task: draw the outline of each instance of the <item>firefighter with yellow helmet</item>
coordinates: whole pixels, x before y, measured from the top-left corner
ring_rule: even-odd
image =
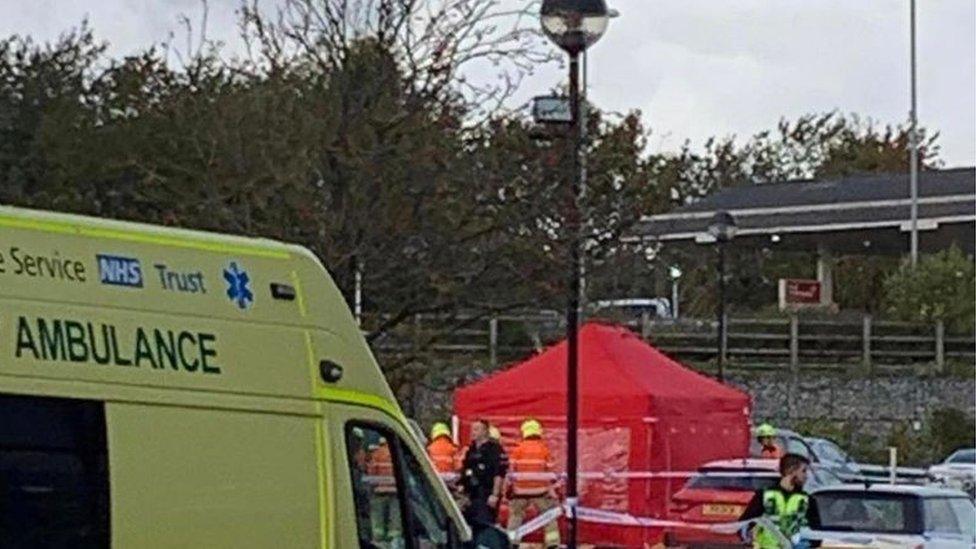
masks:
[[[558,505],[555,489],[555,477],[545,478],[547,473],[551,473],[553,469],[553,462],[551,453],[543,438],[543,429],[541,423],[534,419],[526,419],[521,425],[522,439],[509,455],[511,471],[515,474],[510,486],[508,531],[514,531],[522,525],[527,508],[534,507],[541,514]],[[552,520],[545,526],[544,539],[546,547],[557,547],[560,542],[558,523]]]
[[[770,423],[763,423],[757,427],[756,432],[757,439],[761,446],[760,457],[771,459],[780,459],[783,455],[783,450],[776,441],[778,434],[777,430]]]
[[[446,423],[439,422],[432,425],[430,436],[431,440],[427,447],[428,454],[436,471],[440,474],[455,473],[458,467],[458,448],[453,441],[451,430]]]

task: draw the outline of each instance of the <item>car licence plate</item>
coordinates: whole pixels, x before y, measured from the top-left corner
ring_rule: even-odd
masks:
[[[718,516],[733,516],[738,517],[743,512],[743,507],[738,505],[718,504],[705,504],[703,508],[703,515]]]

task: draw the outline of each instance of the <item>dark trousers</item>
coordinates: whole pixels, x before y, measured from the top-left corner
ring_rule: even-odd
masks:
[[[509,545],[507,537],[496,525],[497,519],[497,510],[488,505],[487,497],[471,498],[464,512],[464,517],[472,530],[472,541],[464,547],[468,548],[485,547],[493,549],[506,549]]]
[[[480,528],[494,525],[497,521],[497,509],[488,506],[487,497],[479,497],[475,498],[471,498],[463,513],[464,517],[471,528],[475,531]]]

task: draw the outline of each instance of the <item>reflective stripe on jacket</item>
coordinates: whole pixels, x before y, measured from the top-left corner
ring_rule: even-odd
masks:
[[[373,477],[374,491],[380,493],[390,493],[396,491],[396,480],[394,474],[393,462],[389,446],[384,442],[375,448],[370,452],[367,464],[367,472],[369,476]]]

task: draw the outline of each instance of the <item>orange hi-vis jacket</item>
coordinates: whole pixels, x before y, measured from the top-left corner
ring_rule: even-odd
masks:
[[[457,471],[457,457],[458,449],[448,436],[440,436],[429,443],[427,447],[428,454],[434,466],[436,472],[441,473],[450,473]]]
[[[389,447],[387,443],[382,443],[370,452],[367,467],[367,474],[374,478],[374,488],[376,493],[391,493],[396,491],[396,481],[394,474],[392,456]]]
[[[512,451],[509,457],[512,473],[544,473],[550,471],[552,459],[550,451],[542,439],[533,436],[533,438],[523,439]],[[514,497],[536,497],[546,495],[553,483],[548,479],[521,479],[516,476],[511,485]]]
[[[770,447],[763,446],[760,455],[762,458],[775,459],[779,459],[783,457],[783,452],[777,443],[772,445],[774,446]]]

